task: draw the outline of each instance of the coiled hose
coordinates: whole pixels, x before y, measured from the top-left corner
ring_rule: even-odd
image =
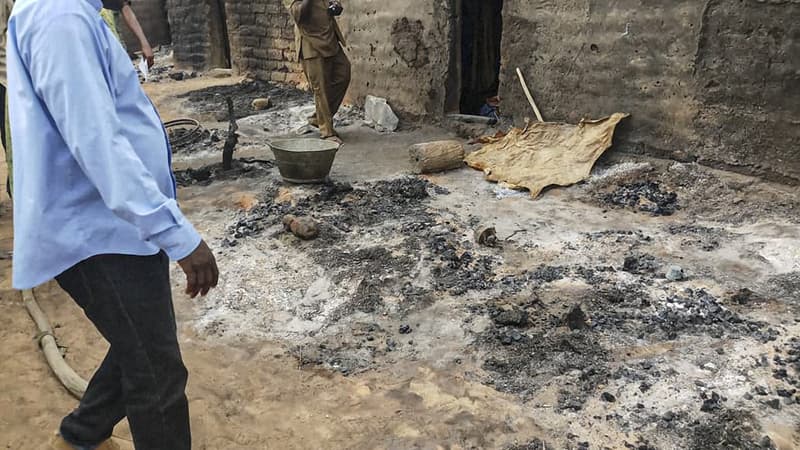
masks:
[[[195,136],[202,132],[203,128],[199,121],[189,118],[182,118],[169,121],[164,123],[164,128],[167,130],[178,127],[191,127],[190,131],[174,139],[170,139],[170,145],[175,146],[180,145],[193,140]]]

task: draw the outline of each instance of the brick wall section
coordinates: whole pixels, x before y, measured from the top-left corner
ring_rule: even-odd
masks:
[[[232,66],[240,73],[248,75],[254,78],[298,85],[305,84],[305,78],[295,56],[294,33],[294,22],[280,0],[239,0],[226,2],[227,20],[231,51]]]
[[[201,70],[217,67],[227,67],[228,63],[224,49],[224,43],[226,38],[223,34],[222,19],[218,5],[218,0],[167,0],[167,9],[173,44],[175,61],[177,66]]]

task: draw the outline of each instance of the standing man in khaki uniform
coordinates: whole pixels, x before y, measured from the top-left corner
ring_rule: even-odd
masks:
[[[333,126],[333,118],[340,107],[350,83],[351,75],[350,63],[342,48],[345,42],[334,15],[341,14],[341,6],[337,0],[283,0],[296,24],[295,32],[297,53],[315,97],[316,112],[309,120],[309,125],[319,128],[321,138],[342,143]]]
[[[7,172],[6,189],[9,196],[11,196],[13,179],[12,172],[12,152],[10,140],[10,132],[8,118],[6,56],[6,39],[8,20],[14,4],[13,0],[0,0],[0,27],[2,27],[2,35],[0,35],[0,136],[0,140],[5,152],[5,158],[7,165]]]

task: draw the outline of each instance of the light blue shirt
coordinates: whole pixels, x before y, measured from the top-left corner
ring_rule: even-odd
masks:
[[[8,72],[11,131],[14,148],[14,237],[13,286],[18,289],[32,288],[53,278],[79,262],[98,254],[154,255],[163,249],[173,261],[183,259],[199,245],[201,238],[177,207],[175,184],[171,168],[171,151],[160,117],[144,92],[128,55],[100,17],[101,0],[17,0],[8,25]]]

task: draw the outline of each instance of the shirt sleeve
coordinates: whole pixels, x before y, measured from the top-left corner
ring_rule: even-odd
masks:
[[[180,260],[192,253],[200,243],[201,237],[180,211],[175,200],[165,195],[128,140],[121,132],[121,126],[108,80],[109,74],[107,53],[94,25],[86,18],[77,14],[65,14],[38,29],[42,31],[31,34],[27,59],[30,77],[37,94],[46,107],[67,146],[84,173],[97,190],[105,203],[115,214],[138,229],[141,238],[165,251],[172,260]]]
[[[302,3],[301,0],[284,0],[285,5],[294,19],[295,23],[299,23],[301,18],[301,7]]]

